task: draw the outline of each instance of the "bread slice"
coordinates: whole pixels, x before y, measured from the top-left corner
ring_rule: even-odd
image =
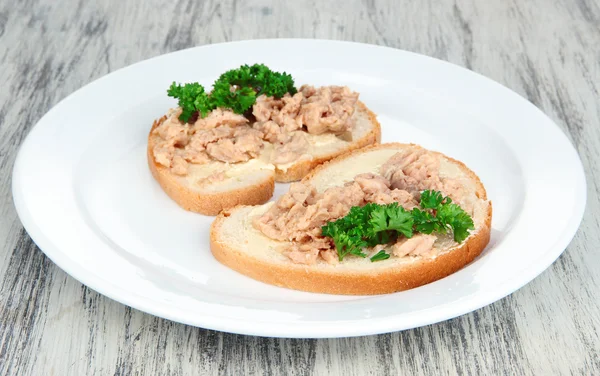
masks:
[[[462,163],[436,152],[443,157],[439,174],[461,179],[476,205],[472,216],[477,227],[463,243],[457,244],[452,241],[438,252],[434,258],[409,256],[401,257],[393,256],[386,261],[372,262],[367,258],[347,257],[340,264],[331,265],[320,259],[313,265],[295,264],[281,252],[281,246],[287,244],[266,237],[252,226],[252,219],[266,211],[272,203],[259,206],[241,206],[222,212],[212,224],[210,235],[211,250],[215,258],[225,265],[247,276],[273,285],[312,292],[335,294],[368,295],[390,293],[413,288],[438,280],[459,270],[476,258],[489,243],[492,212],[491,202],[487,200],[486,192],[479,178]],[[318,167],[302,180],[311,184],[320,192],[332,186],[340,186],[362,172],[378,172],[383,163],[403,148],[420,146],[409,144],[390,143],[368,147],[336,158]]]
[[[215,215],[225,208],[233,207],[240,204],[255,205],[264,203],[272,197],[274,189],[274,167],[256,160],[230,165],[217,161],[204,165],[189,164],[187,176],[180,176],[172,173],[169,169],[156,162],[153,153],[154,146],[160,141],[160,137],[155,135],[151,132],[166,120],[165,116],[154,122],[148,140],[147,155],[148,165],[153,176],[160,185],[165,193],[181,207],[186,210],[207,215]],[[228,176],[225,180],[215,183],[199,185],[198,181],[221,169],[227,169]]]
[[[320,164],[347,152],[380,142],[381,130],[375,114],[366,107],[362,102],[358,102],[354,115],[355,123],[352,132],[352,141],[345,141],[331,134],[317,135],[306,134],[310,145],[307,155],[292,163],[283,165],[272,165],[264,158],[254,159],[244,163],[228,164],[216,161],[201,165],[189,164],[189,174],[182,176],[172,174],[170,170],[156,162],[153,155],[154,146],[161,139],[151,132],[167,118],[165,117],[155,121],[149,134],[147,151],[148,163],[152,174],[169,197],[185,210],[214,216],[224,209],[240,205],[255,205],[264,203],[271,198],[274,190],[274,182],[288,182],[300,180],[315,167]],[[220,182],[198,185],[199,180],[218,170],[224,170],[226,178]],[[265,143],[267,151],[270,144]]]

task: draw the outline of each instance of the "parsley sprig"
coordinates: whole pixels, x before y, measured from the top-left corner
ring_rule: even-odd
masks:
[[[201,117],[205,117],[208,113],[216,108],[227,108],[238,114],[244,114],[255,102],[257,96],[263,94],[280,98],[287,93],[293,94],[297,93],[292,75],[273,71],[263,64],[255,64],[251,66],[243,65],[236,69],[230,70],[224,73],[214,82],[212,92],[208,94],[200,83],[187,83],[183,85],[173,82],[167,92],[168,96],[178,99],[182,112],[179,119],[184,122],[188,122],[196,113]]]
[[[362,251],[366,247],[372,247],[376,245],[394,243],[401,235],[409,239],[416,233],[430,234],[434,232],[439,233],[447,233],[452,232],[455,241],[460,243],[468,237],[469,231],[474,229],[473,219],[458,205],[453,203],[451,199],[442,195],[440,191],[426,190],[421,193],[420,208],[414,208],[409,212],[397,203],[383,205],[370,203],[362,207],[353,207],[347,215],[335,221],[329,222],[322,227],[322,235],[333,239],[340,261],[349,254],[361,257],[368,256]],[[371,258],[371,262],[388,259],[390,255],[381,250]]]
[[[183,109],[179,119],[185,122],[187,122],[194,112],[199,111],[204,116],[208,113],[209,101],[207,93],[205,93],[204,87],[198,83],[188,83],[184,85],[177,85],[174,81],[167,92],[168,96],[176,98],[179,100],[178,105]]]
[[[255,92],[256,96],[263,94],[280,98],[288,92],[293,95],[296,91],[293,78],[285,72],[281,73],[277,72],[271,70],[263,64],[255,64],[251,66],[243,65],[237,69],[230,70],[222,74],[216,82],[226,83],[240,87],[251,87]]]

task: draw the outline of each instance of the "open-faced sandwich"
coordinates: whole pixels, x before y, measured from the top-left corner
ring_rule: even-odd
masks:
[[[300,180],[316,166],[343,153],[380,142],[380,127],[375,116],[358,98],[359,94],[346,87],[338,86],[315,87],[307,85],[296,88],[291,75],[272,71],[261,63],[224,72],[214,83],[209,93],[198,83],[172,84],[167,95],[178,99],[178,106],[153,123],[148,140],[148,162],[153,175],[166,193],[184,209],[208,215],[215,215],[223,209],[241,204],[252,205],[264,203],[272,196],[275,182],[287,182]]]
[[[412,144],[392,143],[372,146],[343,155],[316,168],[301,181],[291,185],[289,191],[274,202],[258,206],[240,206],[222,212],[213,223],[210,236],[212,253],[220,262],[241,273],[263,282],[294,289],[331,294],[380,294],[409,289],[435,281],[459,270],[479,255],[489,242],[492,213],[491,203],[479,178],[462,163],[444,155]]]

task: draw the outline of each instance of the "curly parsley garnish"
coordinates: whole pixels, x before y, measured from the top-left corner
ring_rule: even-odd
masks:
[[[408,211],[396,203],[384,205],[370,203],[362,207],[353,207],[347,215],[322,227],[322,235],[332,238],[336,247],[340,262],[348,254],[364,257],[368,256],[362,250],[366,247],[372,247],[376,245],[393,243],[401,236],[411,238],[414,233],[430,234],[434,232],[439,233],[448,233],[452,231],[454,239],[459,244],[469,236],[469,231],[474,229],[473,219],[459,206],[453,203],[449,197],[444,197],[439,191],[427,190],[421,193],[420,207]],[[371,261],[378,261],[391,257],[381,249],[375,256],[371,257]]]
[[[263,94],[267,96],[273,96],[279,99],[287,93],[296,94],[293,77],[285,72],[281,73],[277,72],[271,70],[263,64],[255,64],[251,66],[243,65],[239,68],[228,71],[221,75],[217,81],[227,83],[230,85],[240,87],[251,87],[255,92],[256,96]]]
[[[208,108],[210,107],[208,95],[205,91],[203,86],[198,83],[188,83],[184,85],[177,85],[174,81],[167,92],[168,96],[178,99],[179,101],[178,105],[182,108],[182,112],[179,118],[181,121],[186,122],[191,118],[194,113],[198,111],[203,117],[209,112]]]
[[[204,87],[198,83],[188,83],[181,85],[173,82],[167,92],[168,96],[178,99],[182,112],[179,119],[184,122],[188,122],[196,113],[202,118],[216,108],[227,108],[238,114],[243,114],[255,103],[256,97],[262,94],[279,98],[288,93],[293,94],[297,92],[293,79],[290,74],[272,71],[263,64],[255,64],[251,66],[243,65],[237,69],[230,70],[222,74],[215,82],[211,93],[206,93]]]

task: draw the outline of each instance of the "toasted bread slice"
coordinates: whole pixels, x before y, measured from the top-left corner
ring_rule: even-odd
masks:
[[[160,141],[159,137],[151,132],[164,121],[164,117],[154,122],[149,135],[147,152],[148,162],[152,174],[169,197],[186,210],[208,215],[215,215],[224,209],[240,205],[255,205],[264,203],[271,198],[274,190],[274,182],[288,182],[300,180],[316,166],[337,156],[370,145],[379,143],[381,136],[381,130],[375,114],[368,109],[362,102],[357,102],[357,109],[354,114],[355,122],[352,132],[352,141],[345,141],[331,134],[318,135],[307,134],[310,146],[306,157],[285,165],[273,165],[262,159],[253,159],[245,163],[227,164],[216,161],[201,165],[189,164],[189,173],[185,176],[175,175],[167,168],[157,163],[153,155],[154,146]],[[200,184],[197,182],[219,170],[224,171],[226,178],[217,182]]]
[[[336,294],[365,295],[389,293],[414,288],[437,280],[456,272],[475,259],[489,243],[492,212],[491,202],[487,200],[486,192],[479,178],[461,162],[437,153],[443,157],[439,174],[461,179],[475,203],[473,214],[475,228],[466,240],[458,245],[452,241],[443,246],[433,258],[417,256],[392,257],[381,262],[371,262],[368,258],[348,257],[338,264],[329,264],[322,260],[312,265],[295,264],[280,251],[287,243],[270,239],[252,226],[252,219],[268,210],[272,203],[259,206],[241,206],[222,212],[212,224],[210,236],[211,251],[217,260],[234,270],[260,281],[279,286],[313,292]],[[320,166],[302,180],[311,184],[320,192],[332,186],[341,186],[358,174],[368,172],[377,173],[384,162],[397,152],[407,147],[419,147],[415,145],[393,143],[373,146],[343,155]]]

